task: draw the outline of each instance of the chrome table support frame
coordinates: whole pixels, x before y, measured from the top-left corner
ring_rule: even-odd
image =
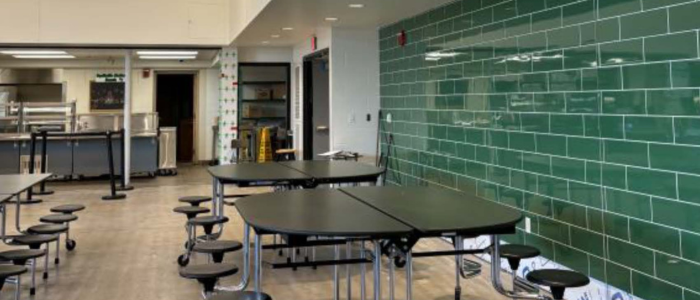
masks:
[[[492,284],[495,290],[504,296],[516,299],[546,300],[551,300],[551,298],[542,295],[527,293],[520,293],[506,290],[502,284],[500,274],[501,274],[500,259],[501,261],[500,252],[500,240],[498,235],[491,235],[491,276]]]
[[[382,256],[381,249],[381,245],[379,240],[373,240],[374,248],[373,274],[374,284],[374,300],[381,300],[381,254]]]
[[[346,265],[346,279],[347,285],[346,283],[347,293],[347,299],[350,300],[352,299],[352,285],[351,264],[347,264],[349,265]],[[346,259],[352,259],[352,243],[351,241],[347,241],[346,246]]]
[[[8,283],[15,285],[15,300],[19,300],[21,295],[21,275],[15,275],[17,276],[10,277],[5,279],[5,282]]]
[[[392,255],[390,255],[389,258],[389,264],[388,262],[389,268],[389,298],[390,300],[394,300],[395,298],[395,264]],[[392,253],[390,249],[390,253],[393,254],[393,251]]]
[[[412,255],[411,250],[407,251],[405,259],[406,259],[405,271],[406,273],[406,299],[408,300],[412,300],[412,285],[413,281],[412,280],[413,276],[412,261]]]
[[[244,291],[247,287],[249,282],[250,260],[250,230],[251,228],[249,224],[245,223],[244,224],[243,249],[243,267],[241,279],[238,285],[229,287],[216,286],[215,291],[226,291],[230,292],[235,291]]]
[[[459,300],[461,297],[461,276],[463,259],[463,255],[457,254],[455,257],[455,281],[456,279],[455,288],[455,300]],[[454,239],[454,246],[456,251],[461,251],[464,247],[464,241],[461,235],[457,235]]]
[[[340,266],[336,264],[336,265],[333,266],[333,299],[336,300],[340,300],[340,284],[339,280],[340,274]],[[340,257],[340,245],[334,245],[334,259],[339,261]]]
[[[254,268],[254,289],[256,293],[261,293],[262,275],[262,246],[261,235],[256,233],[255,237],[254,248],[255,246],[254,253],[254,261],[255,259]]]
[[[366,300],[366,266],[363,262],[360,266],[360,292],[361,300]],[[365,250],[366,242],[363,240],[360,245],[360,258],[364,259],[366,258],[366,254]]]

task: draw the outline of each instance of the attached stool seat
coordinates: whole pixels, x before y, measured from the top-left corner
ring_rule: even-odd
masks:
[[[8,277],[17,276],[27,272],[27,268],[23,266],[9,265],[0,265],[0,288],[1,290],[3,286],[5,282],[5,281]],[[16,286],[19,287],[19,284]]]
[[[554,300],[563,300],[565,289],[568,288],[582,287],[587,285],[590,283],[590,279],[586,276],[577,272],[565,270],[544,269],[542,270],[538,270],[528,273],[526,277],[528,281],[540,285],[550,287]]]
[[[501,257],[507,259],[512,270],[517,272],[521,260],[524,259],[536,257],[540,255],[540,251],[536,248],[530,246],[517,244],[510,244],[506,245],[500,245],[500,253]]]
[[[68,227],[64,225],[60,224],[42,224],[38,225],[35,225],[28,228],[27,231],[28,232],[32,234],[54,234],[63,233],[67,231]]]
[[[239,241],[223,240],[219,240],[215,241],[208,241],[195,244],[193,251],[199,253],[204,253],[211,254],[212,258],[215,263],[221,263],[223,259],[225,253],[238,251],[238,250],[242,249],[242,245]]]
[[[238,292],[224,293],[220,293],[208,299],[211,300],[272,300],[272,297],[264,293],[260,293],[258,296],[258,293],[251,291],[236,291]]]
[[[17,244],[29,246],[30,249],[39,249],[41,245],[52,242],[57,241],[59,235],[51,234],[33,234],[29,235],[25,235],[16,237],[13,238],[13,242]]]
[[[45,255],[47,253],[43,250],[37,249],[20,249],[16,250],[12,250],[0,252],[0,259],[10,261],[17,266],[25,266],[30,259],[31,261],[31,280],[30,295],[35,295],[36,290],[35,287],[36,258],[38,258]]]
[[[198,206],[202,203],[211,201],[212,199],[211,197],[205,196],[184,196],[186,197],[181,197],[177,200],[180,202],[188,203],[192,206]]]
[[[40,218],[40,222],[47,223],[56,224],[60,224],[72,222],[77,220],[78,216],[77,215],[69,214],[64,214],[56,213],[58,214],[53,214],[44,216]]]
[[[229,220],[229,218],[224,216],[205,216],[203,217],[197,217],[189,220],[187,223],[193,226],[202,226],[206,234],[208,235],[212,233],[213,227],[214,225],[227,223]]]
[[[177,213],[181,213],[186,215],[188,220],[194,218],[199,214],[205,213],[209,213],[210,209],[208,208],[196,206],[180,206],[182,207],[177,207],[172,210]]]
[[[75,204],[68,204],[66,205],[62,205],[51,208],[50,211],[56,213],[71,214],[85,209],[85,205]]]
[[[233,264],[206,264],[204,265],[196,265],[185,267],[180,269],[180,276],[185,278],[198,280],[204,287],[204,292],[208,294],[212,293],[219,278],[236,274],[238,271],[238,267]]]

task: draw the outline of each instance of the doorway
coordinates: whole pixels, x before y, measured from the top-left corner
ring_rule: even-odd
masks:
[[[303,151],[305,160],[312,160],[318,157],[319,154],[330,151],[330,122],[329,109],[330,103],[329,50],[325,49],[304,57],[304,81],[303,91],[304,97],[304,119],[303,124],[304,132]]]
[[[159,126],[164,127],[177,127],[177,162],[189,163],[193,161],[195,152],[194,147],[194,132],[195,116],[194,112],[195,88],[195,74],[165,74],[156,74],[156,110],[159,115]]]

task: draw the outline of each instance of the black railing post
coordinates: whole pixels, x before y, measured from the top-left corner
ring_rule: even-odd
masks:
[[[114,170],[113,153],[112,142],[112,138],[113,132],[107,130],[106,135],[106,139],[108,158],[108,162],[110,182],[110,195],[104,196],[101,198],[104,200],[117,200],[126,198],[126,194],[117,194],[116,187]]]
[[[47,173],[47,152],[48,136],[48,132],[45,130],[40,130],[41,135],[42,139],[41,162],[41,174]],[[54,193],[54,191],[46,191],[45,186],[46,181],[42,181],[40,185],[40,191],[33,194],[40,195],[50,195]]]

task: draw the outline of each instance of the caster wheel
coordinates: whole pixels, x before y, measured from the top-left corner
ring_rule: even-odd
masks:
[[[189,261],[189,257],[187,257],[184,255],[180,255],[177,260],[177,262],[180,266],[184,267],[188,265]]]
[[[75,240],[68,240],[66,243],[66,249],[69,251],[71,251],[75,249],[77,244]]]
[[[48,279],[49,275],[48,277],[48,272],[44,272],[43,275],[43,279]]]
[[[35,295],[36,291],[35,288],[30,288],[30,295],[33,295],[31,296]]]
[[[400,257],[395,257],[394,260],[394,265],[398,268],[403,268],[406,264],[406,260]]]
[[[59,258],[55,258],[54,262],[56,265],[60,264],[60,259]]]
[[[278,256],[281,256],[279,257],[283,256],[283,250],[279,250],[278,252]]]
[[[177,170],[173,170],[172,172],[172,176],[177,176],[178,174]]]
[[[184,248],[186,249],[190,249],[190,245],[189,241],[188,241],[184,243]]]

